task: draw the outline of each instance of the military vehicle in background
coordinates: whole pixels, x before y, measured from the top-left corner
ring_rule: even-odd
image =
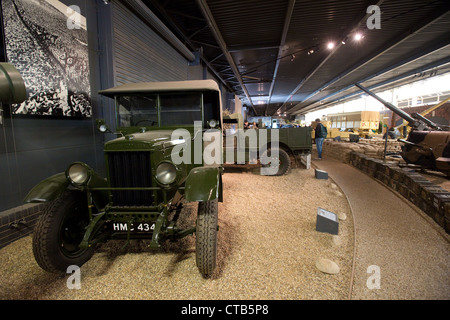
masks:
[[[378,111],[358,111],[354,112],[349,112],[333,114],[327,114],[327,123],[329,123],[328,132],[330,138],[334,138],[337,136],[341,136],[341,138],[349,138],[351,134],[356,134],[362,137],[367,138],[372,137],[379,128],[379,118],[380,116]]]
[[[358,111],[354,112],[348,112],[331,114],[327,114],[321,122],[327,129],[328,134],[327,138],[333,139],[339,137],[342,139],[347,139],[351,140],[355,135],[364,138],[370,138],[374,136],[378,130],[380,122],[379,117],[380,116],[378,111]],[[313,129],[315,129],[316,123],[312,121],[311,125]]]
[[[449,127],[434,123],[422,115],[417,113],[409,114],[382,99],[372,92],[359,84],[355,84],[358,88],[376,99],[389,109],[407,121],[408,125],[411,129],[406,140],[402,139],[397,140],[403,143],[401,155],[404,160],[409,164],[413,164],[421,167],[427,169],[439,171],[450,177],[450,134]]]
[[[224,148],[224,164],[261,164],[271,170],[261,171],[265,175],[270,175],[279,176],[288,173],[291,167],[292,161],[296,161],[297,157],[307,156],[311,154],[312,150],[312,128],[308,127],[298,127],[262,129],[244,129],[242,114],[236,113],[223,117],[225,131],[223,144]],[[267,140],[263,142],[260,138],[260,130],[266,134]],[[269,163],[265,164],[262,160],[264,156],[270,158]],[[255,143],[249,143],[252,138]],[[275,136],[276,142],[273,141]]]
[[[405,138],[406,138],[409,133],[411,129],[412,128],[408,125],[408,121],[404,119],[403,119],[402,123],[399,125],[394,127],[394,130],[398,130],[404,139]],[[449,97],[435,105],[419,113],[420,115],[424,117],[431,112],[432,112],[444,105],[446,102],[450,101],[450,97]],[[394,116],[391,117],[394,118]]]

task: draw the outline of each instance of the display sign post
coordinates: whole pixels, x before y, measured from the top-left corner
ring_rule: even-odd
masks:
[[[318,209],[317,216],[316,227],[316,231],[329,233],[334,235],[338,235],[339,223],[338,218],[336,214],[332,212],[323,209],[319,207]]]

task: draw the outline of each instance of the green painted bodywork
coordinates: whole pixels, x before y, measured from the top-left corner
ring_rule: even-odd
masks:
[[[142,128],[132,127],[128,128],[121,128],[121,131],[127,131],[126,135],[122,137],[106,142],[104,148],[105,152],[112,151],[154,151],[168,149],[174,145],[171,139],[172,132],[180,127],[171,127],[152,129],[147,127],[145,132],[142,132]],[[191,127],[181,127],[192,133],[193,133],[193,126]]]
[[[66,177],[64,172],[54,175],[42,181],[33,188],[28,194],[25,198],[24,202],[31,203],[29,202],[35,203],[51,201],[55,199],[69,186],[69,182]]]
[[[224,145],[224,162],[227,162],[227,153],[234,153],[233,162],[238,163],[237,153],[243,154],[246,162],[257,161],[250,158],[252,152],[263,151],[271,145],[272,130],[278,132],[278,140],[279,147],[283,149],[292,155],[310,154],[312,150],[312,127],[299,127],[272,129],[261,129],[266,131],[267,139],[267,145],[260,145],[260,129],[244,129],[243,120],[242,116],[239,114],[231,114],[223,118],[224,123],[234,125],[237,132],[232,134],[226,135]],[[249,142],[249,136],[253,135],[255,138],[255,148],[250,147]],[[227,146],[226,143],[230,138],[236,141],[232,147]],[[242,143],[237,142],[242,140]]]
[[[221,177],[222,171],[220,167],[198,167],[191,170],[186,180],[185,197],[187,201],[209,201],[217,199],[221,197]]]
[[[271,144],[272,131],[278,131],[278,146],[293,155],[302,154],[309,154],[312,150],[312,140],[311,136],[312,130],[310,127],[300,127],[298,128],[266,129],[247,129],[225,137],[225,140],[234,138],[236,142],[232,147],[228,147],[225,142],[223,151],[224,153],[224,162],[227,162],[227,154],[231,152],[234,156],[232,161],[238,164],[239,160],[237,156],[240,152],[245,159],[245,162],[249,162],[256,161],[256,159],[251,159],[251,152],[255,153],[260,151],[260,147],[263,150],[267,149]],[[260,145],[260,140],[259,131],[261,130],[265,130],[267,135],[267,145]],[[249,138],[244,136],[252,134],[253,132],[256,142],[253,148],[249,146]],[[242,143],[236,143],[241,139]]]
[[[66,177],[66,173],[62,172],[45,179],[36,185],[28,194],[23,201],[29,203],[36,203],[52,201],[54,200],[67,189],[70,185],[69,179]],[[89,167],[91,177],[86,185],[81,189],[86,190],[90,190],[96,188],[103,188],[107,187],[107,183],[105,179],[101,177],[91,169]],[[102,191],[92,192],[91,197],[93,202],[97,208],[101,208],[105,206],[108,198],[106,193],[103,189]]]

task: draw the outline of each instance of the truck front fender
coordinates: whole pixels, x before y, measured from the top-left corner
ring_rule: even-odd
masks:
[[[69,181],[67,180],[64,172],[54,175],[42,181],[33,188],[24,199],[24,202],[29,203],[34,203],[45,202],[53,200],[57,198],[69,185]]]
[[[185,185],[185,197],[187,201],[208,201],[218,199],[222,202],[222,181],[221,177],[222,173],[222,169],[219,167],[198,167],[191,170],[186,180]]]
[[[23,201],[27,203],[40,203],[54,200],[68,188],[70,184],[65,172],[62,172],[54,175],[43,180],[33,187]],[[93,170],[91,176],[87,184],[86,188],[81,187],[91,193],[93,203],[94,203],[97,209],[103,208],[108,202],[108,192],[104,190],[95,190],[95,188],[103,188],[107,187],[106,180],[97,175]]]

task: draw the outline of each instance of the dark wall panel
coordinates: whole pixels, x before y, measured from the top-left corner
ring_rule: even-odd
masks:
[[[104,165],[103,142],[116,137],[111,134],[105,136],[98,133],[95,127],[95,118],[104,118],[113,130],[115,126],[113,100],[97,95],[98,90],[110,88],[121,83],[141,81],[160,81],[215,78],[206,74],[206,69],[202,65],[190,66],[185,58],[162,38],[146,23],[141,20],[119,1],[114,0],[106,3],[102,0],[77,0],[76,2],[64,1],[67,5],[74,4],[80,6],[82,14],[86,17],[87,24],[91,94],[92,117],[84,119],[69,119],[26,117],[7,114],[0,127],[0,212],[23,204],[22,200],[33,186],[49,176],[64,171],[71,162],[84,161],[104,176],[105,172]]]
[[[91,100],[93,114],[92,118],[77,119],[11,115],[10,106],[3,105],[4,117],[0,125],[0,212],[5,210],[22,205],[24,198],[31,188],[42,180],[52,175],[65,170],[68,164],[75,161],[84,161],[100,172],[104,172],[104,165],[102,147],[105,138],[95,131],[95,118],[104,115],[97,93],[93,92]],[[99,65],[98,60],[99,49],[97,29],[98,24],[97,17],[97,6],[104,1],[79,0],[68,5],[79,5],[81,12],[87,19],[88,33],[89,62],[91,82],[91,89],[97,90],[99,79]]]

